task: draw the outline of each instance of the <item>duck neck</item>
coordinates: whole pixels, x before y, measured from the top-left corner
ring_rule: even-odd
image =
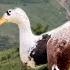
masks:
[[[31,29],[30,24],[29,26],[27,23],[23,24],[19,27],[20,35],[21,33],[25,35],[25,34],[32,35],[33,35]]]
[[[21,19],[19,19],[18,24],[19,29],[20,33],[21,34],[25,35],[26,34],[33,36],[33,34],[31,30],[30,22],[27,16],[25,19],[22,17],[20,17]],[[21,20],[22,18],[24,20]]]
[[[33,42],[35,39],[35,37],[31,30],[30,23],[29,21],[24,22],[26,23],[21,22],[18,26],[19,26],[19,33],[20,31],[19,36],[20,40],[19,38],[20,42],[20,49],[26,50],[26,48],[24,47],[30,48],[28,47],[32,47]]]

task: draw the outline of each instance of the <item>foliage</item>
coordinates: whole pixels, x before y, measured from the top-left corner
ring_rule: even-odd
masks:
[[[44,65],[39,67],[35,69],[32,69],[28,67],[28,68],[24,65],[22,65],[20,61],[19,56],[16,56],[20,54],[19,53],[18,48],[11,48],[11,49],[0,51],[0,70],[47,70],[46,66],[48,65]]]
[[[11,48],[11,49],[0,51],[0,70],[20,70],[20,61],[18,56],[16,55],[20,54],[16,51],[18,49],[16,48]]]
[[[34,33],[35,31],[35,34],[39,35],[47,31],[48,27],[48,25],[45,26],[45,27],[41,24],[37,24],[35,28],[33,27],[32,29]]]

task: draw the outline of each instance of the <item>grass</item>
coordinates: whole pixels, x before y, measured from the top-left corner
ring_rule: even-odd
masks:
[[[21,62],[20,61],[19,55],[18,48],[12,48],[10,49],[5,50],[1,51],[0,52],[0,70],[46,70],[47,68],[46,69],[47,65],[43,65],[38,67],[34,69],[29,68],[24,65],[22,66]]]
[[[20,70],[20,61],[18,52],[16,51],[17,49],[16,48],[12,48],[12,49],[5,50],[0,52],[0,70]]]

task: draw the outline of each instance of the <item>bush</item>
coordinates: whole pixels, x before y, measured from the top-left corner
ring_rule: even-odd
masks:
[[[48,29],[48,25],[44,26],[41,24],[37,24],[35,28],[32,27],[33,32],[35,32],[35,34],[39,35],[47,31]]]
[[[3,61],[7,59],[7,57],[6,56],[2,56],[1,59],[1,61]]]
[[[11,55],[9,54],[7,54],[7,59],[11,58]]]

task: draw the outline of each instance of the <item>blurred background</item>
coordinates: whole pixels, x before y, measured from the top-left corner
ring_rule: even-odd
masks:
[[[27,14],[30,20],[31,24],[31,26],[33,33],[38,35],[47,31],[52,30],[52,29],[57,27],[64,23],[65,22],[69,20],[70,20],[70,1],[68,0],[0,0],[0,16],[4,15],[2,14],[4,13],[9,9],[11,8],[18,7],[22,8]],[[27,70],[27,68],[24,66],[25,67],[21,67],[21,65],[19,55],[19,30],[17,25],[9,23],[8,23],[6,24],[5,24],[1,26],[0,27],[0,70]],[[43,67],[42,67],[38,69],[35,70],[47,70],[47,67],[46,69],[44,65]],[[34,70],[32,69],[28,69],[29,70]]]

